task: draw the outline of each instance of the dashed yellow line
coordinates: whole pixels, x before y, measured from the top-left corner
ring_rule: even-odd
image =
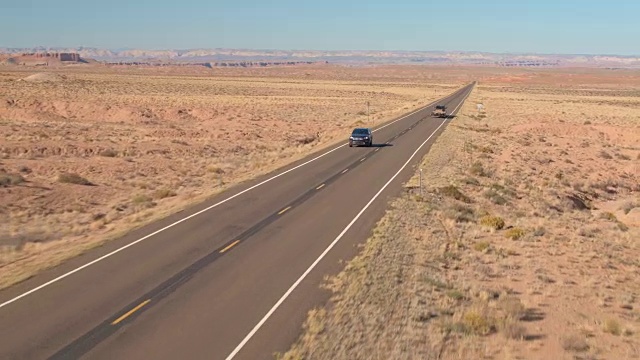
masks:
[[[147,304],[152,300],[148,299],[138,305],[112,322],[111,325],[116,325],[134,313]]]
[[[288,207],[284,209],[279,212],[278,211],[278,215],[281,215],[287,211],[292,207],[290,206],[288,206]]]
[[[316,190],[319,190],[325,186],[325,184],[321,184],[320,186],[316,187]]]
[[[219,251],[221,252],[219,253],[223,253],[227,251],[240,242],[240,240],[236,240],[236,241],[232,243],[223,249]]]
[[[343,171],[342,170],[342,174],[346,173],[349,169],[348,168]]]

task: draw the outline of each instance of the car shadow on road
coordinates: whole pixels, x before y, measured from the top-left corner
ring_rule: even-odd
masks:
[[[388,147],[393,146],[393,144],[387,143],[383,143],[375,144],[375,143],[371,145],[371,147],[375,147],[379,148],[384,147]]]

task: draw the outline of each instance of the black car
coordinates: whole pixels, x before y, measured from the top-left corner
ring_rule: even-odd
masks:
[[[357,146],[359,145],[372,146],[373,144],[372,131],[368,128],[357,128],[353,130],[353,131],[349,139],[349,146],[351,147],[355,145]]]

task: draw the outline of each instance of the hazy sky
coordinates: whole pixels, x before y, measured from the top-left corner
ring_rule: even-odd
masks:
[[[304,0],[183,0],[179,1],[95,0],[0,0],[0,47],[67,46],[84,46],[105,48],[180,49],[225,47],[229,48],[337,50],[459,50],[499,52],[518,52],[640,55],[640,1],[539,0],[483,1],[461,0],[422,1]]]

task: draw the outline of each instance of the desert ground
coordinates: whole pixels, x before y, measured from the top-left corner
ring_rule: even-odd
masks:
[[[136,228],[193,204],[238,183],[268,172],[313,152],[345,140],[353,126],[374,126],[444,96],[471,80],[467,74],[445,68],[393,67],[304,66],[245,69],[209,69],[202,67],[155,67],[82,65],[49,67],[9,66],[0,67],[0,247],[0,288],[6,287]],[[367,115],[366,101],[370,103],[370,120]]]
[[[421,193],[416,175],[381,220],[359,256],[348,262],[343,272],[323,285],[333,294],[328,306],[311,311],[299,339],[286,354],[275,354],[275,358],[300,359],[640,359],[640,73],[611,70],[566,70],[520,70],[490,75],[485,70],[474,92],[422,161],[424,186]]]

